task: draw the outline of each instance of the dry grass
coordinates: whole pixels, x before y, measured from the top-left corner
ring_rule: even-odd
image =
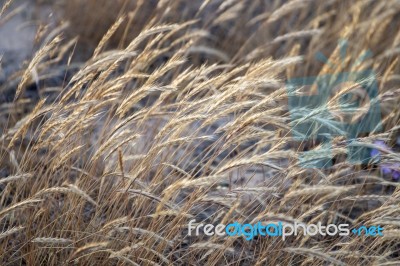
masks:
[[[393,144],[398,136],[400,115],[399,100],[400,5],[398,1],[127,1],[85,1],[71,0],[61,4],[70,27],[61,26],[44,35],[42,45],[25,69],[11,77],[1,88],[2,92],[13,90],[13,102],[1,103],[0,158],[2,178],[0,182],[0,265],[60,265],[74,263],[81,265],[265,265],[394,265],[399,259],[399,183],[381,177],[379,171],[371,166],[356,166],[340,161],[347,152],[339,138],[332,149],[339,159],[333,167],[325,170],[300,168],[298,157],[305,145],[294,142],[291,134],[285,82],[289,78],[374,68],[378,76],[384,131],[359,137],[366,144],[380,138]],[[249,242],[240,237],[187,236],[187,224],[194,216],[198,222],[220,223],[277,220],[288,222],[317,223],[385,224],[385,238],[343,237],[290,237],[286,241],[276,238],[258,238]],[[336,41],[341,38],[349,39],[347,58],[335,69],[314,60],[315,53],[320,50],[334,63],[340,62]],[[368,48],[374,55],[356,66],[351,64]],[[334,122],[316,111],[308,119],[317,119],[333,127]],[[387,151],[382,159],[400,163],[399,153]],[[34,86],[39,99],[31,99],[26,92]],[[308,142],[307,149],[318,146]]]

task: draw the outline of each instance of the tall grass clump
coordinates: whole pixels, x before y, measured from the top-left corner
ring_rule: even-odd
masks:
[[[1,84],[1,93],[13,93],[10,101],[1,103],[0,171],[0,265],[264,265],[396,265],[399,259],[400,215],[398,182],[380,171],[382,165],[399,165],[400,156],[396,148],[379,148],[374,142],[380,140],[393,147],[399,137],[399,99],[400,5],[398,1],[254,1],[250,0],[218,1],[72,1],[57,3],[59,25],[43,33],[34,56],[21,70]],[[361,135],[358,140],[363,145],[380,150],[381,160],[364,166],[347,163],[345,141],[338,136],[333,139],[334,166],[326,169],[303,168],[299,161],[300,152],[322,148],[315,142],[300,143],[293,139],[286,84],[289,78],[321,75],[372,68],[377,73],[383,130]],[[248,223],[276,221],[331,224],[348,223],[352,226],[378,224],[385,227],[385,237],[343,236],[293,236],[286,239],[262,237],[247,241],[242,237],[188,235],[188,222],[193,219],[200,223]],[[329,127],[335,128],[335,120],[315,110],[306,119],[322,121]],[[349,41],[346,57],[342,61],[337,43],[341,38]],[[322,52],[335,67],[314,60],[317,51]],[[356,65],[352,63],[368,49],[374,55]],[[10,11],[6,2],[1,12],[0,21]],[[340,108],[337,103],[332,103],[332,110]]]

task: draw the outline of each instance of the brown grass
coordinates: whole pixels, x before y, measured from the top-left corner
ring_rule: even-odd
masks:
[[[373,67],[378,76],[384,131],[359,137],[368,145],[378,138],[394,144],[399,132],[399,84],[400,6],[397,1],[98,1],[61,1],[63,18],[71,25],[66,30],[63,24],[44,37],[43,44],[27,66],[2,85],[2,92],[13,88],[14,102],[0,103],[2,120],[0,143],[0,163],[4,179],[0,179],[0,265],[61,265],[71,263],[82,265],[293,265],[390,265],[399,261],[399,183],[383,178],[373,166],[355,166],[339,160],[347,152],[340,139],[334,142],[334,152],[339,159],[331,169],[303,169],[296,160],[305,145],[294,142],[291,132],[285,83],[288,78],[352,71]],[[219,223],[279,220],[287,222],[320,223],[385,224],[385,238],[341,237],[321,238],[317,237],[259,238],[249,242],[240,237],[187,236],[187,224],[194,216],[198,222]],[[331,68],[313,59],[317,51],[323,52],[332,63],[339,63],[339,51],[336,47],[338,38],[347,38],[349,42],[347,56],[340,67]],[[353,67],[352,62],[367,49],[372,49],[373,57]],[[39,100],[30,100],[26,93],[30,84],[36,84]],[[399,152],[385,151],[384,159],[400,162]],[[332,126],[332,120],[316,112],[310,119],[317,118]],[[57,87],[48,85],[50,80],[58,80]],[[307,148],[318,147],[311,142]]]

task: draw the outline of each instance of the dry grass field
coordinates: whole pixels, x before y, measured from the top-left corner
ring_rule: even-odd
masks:
[[[0,84],[0,265],[400,265],[400,193],[397,175],[400,171],[400,1],[340,0],[193,0],[136,0],[60,0],[55,1],[37,1],[36,5],[50,6],[54,12],[51,25],[41,24],[35,33],[33,53],[18,70],[6,75]],[[380,152],[380,159],[361,164],[353,164],[346,160],[346,141],[340,136],[332,137],[333,166],[326,168],[304,168],[299,159],[303,151],[321,148],[317,141],[298,142],[293,137],[293,123],[288,102],[287,80],[295,78],[373,69],[377,79],[382,128],[358,136],[358,144]],[[248,223],[275,221],[330,224],[379,225],[384,226],[384,236],[292,236],[287,238],[259,237],[247,242],[243,237],[188,235],[188,222],[194,218],[199,223]],[[0,28],[21,11],[18,7],[23,1],[3,0],[0,15]],[[305,117],[306,121],[316,121],[335,130],[335,119],[313,110]],[[349,42],[344,55],[337,44],[341,39]],[[324,54],[329,64],[315,58],[318,52]],[[340,110],[339,102],[331,102],[330,110]],[[356,61],[369,49],[372,54],[364,60]],[[0,72],[10,67],[2,60]]]

